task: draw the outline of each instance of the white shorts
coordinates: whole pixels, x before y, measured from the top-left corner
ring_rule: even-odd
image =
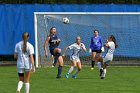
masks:
[[[113,56],[109,56],[107,54],[104,58],[103,56],[103,61],[105,64],[109,64],[113,59]]]
[[[17,68],[17,72],[19,73],[23,73],[27,71],[30,71],[31,69],[19,68]]]
[[[31,69],[32,69],[32,65],[31,62],[19,62],[18,60],[17,64],[17,68],[18,68]]]
[[[77,62],[80,62],[80,58],[75,56],[71,56],[70,59],[71,61],[74,60]]]

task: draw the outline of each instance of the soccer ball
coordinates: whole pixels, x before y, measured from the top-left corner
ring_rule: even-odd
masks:
[[[64,24],[68,24],[69,22],[69,20],[66,16],[65,18],[64,16],[63,21]]]

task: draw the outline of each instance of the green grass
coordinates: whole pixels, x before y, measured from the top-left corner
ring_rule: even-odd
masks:
[[[140,67],[109,67],[107,71],[107,75],[105,79],[103,80],[102,81],[99,77],[99,73],[97,68],[94,69],[96,70],[91,71],[89,67],[83,67],[83,69],[78,75],[76,79],[72,79],[71,77],[67,79],[65,78],[65,74],[68,69],[68,67],[64,67],[61,79],[56,79],[57,68],[43,68],[37,69],[36,73],[32,74],[30,83],[31,83],[30,93],[140,93]],[[16,71],[16,67],[12,66],[13,67],[0,67],[0,93],[15,93],[17,85],[18,79],[17,73]],[[24,87],[23,88],[21,92],[23,93]]]

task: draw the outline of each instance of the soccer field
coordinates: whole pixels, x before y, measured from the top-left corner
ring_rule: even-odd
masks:
[[[30,83],[31,81],[30,93],[140,93],[140,67],[109,67],[108,69],[106,78],[103,80],[100,79],[98,70],[96,67],[94,70],[90,70],[90,68],[88,67],[83,67],[83,70],[78,74],[76,79],[72,79],[71,77],[67,79],[65,78],[65,74],[68,69],[68,67],[64,67],[62,77],[61,79],[56,79],[57,68],[41,68],[36,70],[36,73],[32,74]],[[16,89],[18,80],[18,77],[16,71],[16,67],[14,66],[10,66],[5,67],[0,67],[0,93],[16,93]],[[22,93],[23,93],[24,87],[23,88],[21,92]]]

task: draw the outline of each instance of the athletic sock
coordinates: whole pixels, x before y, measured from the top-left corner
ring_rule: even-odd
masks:
[[[74,69],[74,66],[71,66],[68,72],[69,75]]]
[[[56,53],[54,60],[54,66],[55,66],[58,60],[59,56],[61,56],[61,53]]]
[[[92,64],[91,62],[92,68],[94,68],[95,63],[96,62],[92,60]]]
[[[73,75],[75,75],[75,76],[79,73],[79,69],[78,71],[77,69]]]
[[[23,86],[23,82],[21,81],[18,82],[17,91],[20,91]]]
[[[103,69],[102,77],[105,77],[106,73],[106,69]]]
[[[54,57],[54,61],[53,65],[55,66],[58,60],[58,57]]]
[[[61,76],[62,70],[62,66],[59,65],[58,69],[58,73],[57,76]]]
[[[98,62],[98,66],[99,70],[102,69],[101,62]]]
[[[101,65],[101,62],[98,62],[98,67],[100,71],[100,74],[99,75],[101,76],[103,72],[103,69]]]
[[[24,93],[29,93],[30,84],[29,83],[25,83],[25,89]]]

